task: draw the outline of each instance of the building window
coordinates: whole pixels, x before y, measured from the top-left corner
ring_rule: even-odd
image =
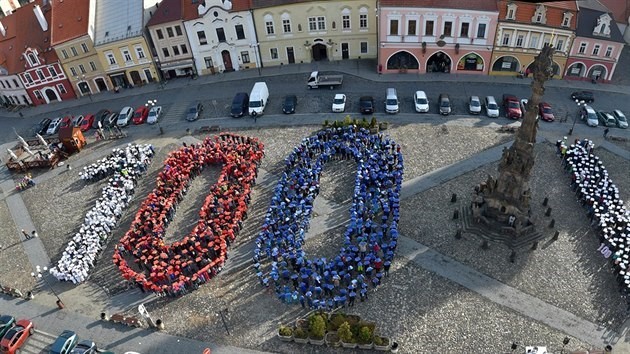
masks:
[[[30,73],[25,73],[25,78],[28,83],[31,84],[33,83],[32,77],[31,77]],[[5,88],[4,84],[1,80],[0,83],[2,84],[2,88]]]
[[[361,42],[360,45],[360,51],[363,55],[364,54],[368,53],[368,42]]]
[[[226,42],[226,38],[225,33],[223,28],[216,28],[216,32],[218,40],[221,43]]]
[[[79,64],[78,66],[81,73],[83,74],[87,73],[86,72],[85,68],[83,64]]]
[[[67,51],[64,49],[62,49],[61,52],[64,59],[67,59],[69,57]]]
[[[55,68],[51,66],[49,67],[48,68],[49,72],[52,77],[57,77],[58,75],[58,73],[57,73]]]
[[[97,68],[95,62],[91,61],[90,62],[90,66],[92,71],[97,71]]]
[[[507,10],[506,19],[510,20],[514,20],[517,9],[518,6],[514,3],[508,3],[507,6]]]
[[[89,51],[89,50],[88,46],[84,43],[82,43],[81,46],[83,53],[88,53]]]
[[[270,48],[270,56],[272,60],[274,59],[278,59],[278,52],[277,48]]]
[[[325,17],[321,16],[318,16],[317,18],[318,30],[326,30],[326,24]]]
[[[580,54],[584,54],[586,51],[587,47],[587,43],[583,42],[581,42],[579,47],[578,52]]]
[[[70,48],[73,56],[78,56],[78,52],[75,47],[72,47]]]
[[[484,23],[479,23],[481,24],[478,24],[477,36],[475,37],[482,39],[486,37],[486,26],[488,26]]]
[[[532,48],[537,48],[538,44],[538,35],[534,35],[532,34],[530,38],[530,42],[529,47]]]
[[[142,46],[136,46],[135,49],[137,58],[140,60],[145,58],[145,55]]]
[[[131,54],[130,53],[128,49],[124,48],[125,49],[121,49],[122,54],[125,62],[131,62],[132,60]]]
[[[57,88],[61,94],[63,94],[67,93],[67,92],[64,85],[62,84],[57,84]]]
[[[367,29],[368,27],[368,21],[367,14],[360,14],[359,17],[360,22],[359,25],[360,29]]]
[[[182,36],[182,31],[180,26],[178,25],[177,25],[173,28],[175,28],[175,33],[176,31],[177,36]]]
[[[284,19],[282,20],[283,28],[283,32],[286,33],[291,33],[291,24],[290,19]]]
[[[70,67],[70,69],[72,76],[77,76],[77,72],[75,68],[74,67]]]
[[[508,9],[508,12],[506,18],[509,19],[514,19],[515,11],[512,9]]]
[[[612,55],[613,48],[610,46],[608,46],[605,52],[605,57],[611,57]]]
[[[510,42],[510,33],[504,33],[503,36],[502,41],[502,45],[504,46],[508,46]]]
[[[559,51],[564,52],[564,40],[560,39],[559,38],[556,45],[556,49]]]
[[[180,54],[179,49],[177,46],[172,46],[173,53],[175,54],[172,54],[176,56]]]
[[[108,59],[110,65],[114,65],[116,64],[116,60],[115,57],[112,52],[107,52],[106,55]]]
[[[243,63],[250,63],[250,58],[249,53],[248,51],[245,51],[241,52],[241,59]]]
[[[174,37],[174,33],[172,27],[167,27],[166,29],[168,37],[170,38]]]
[[[41,100],[42,98],[43,100],[43,97],[40,91],[38,90],[34,90],[34,94],[36,98]]]
[[[351,26],[350,15],[342,15],[342,29],[346,30],[351,29]]]
[[[197,34],[200,46],[201,45],[205,45],[208,43],[207,40],[206,36],[205,31],[198,31]]]
[[[39,61],[36,55],[31,52],[27,54],[27,57],[31,66],[39,65]]]
[[[15,79],[13,79],[13,82],[16,88],[20,87],[20,85],[19,85],[17,80]]]
[[[156,32],[158,39],[160,39],[160,40],[164,38],[164,37],[163,33],[161,29],[157,29]]]
[[[447,37],[451,37],[452,35],[452,22],[450,21],[446,21],[444,24],[444,26],[443,35]]]
[[[516,43],[515,47],[523,47],[524,37],[524,35],[520,34],[517,36]]]
[[[275,33],[273,21],[268,20],[264,22],[266,23],[265,24],[266,30],[267,35],[274,35]]]
[[[238,40],[241,40],[246,39],[244,31],[243,25],[239,24],[240,25],[236,25],[235,28],[236,35]]]
[[[465,22],[461,24],[460,37],[468,37],[469,35],[469,30],[470,24],[466,22]]]
[[[565,12],[563,16],[563,18],[561,26],[566,27],[570,27],[570,22],[573,15],[569,12]]]
[[[598,44],[596,44],[593,49],[592,54],[592,55],[596,56],[599,55],[600,47],[600,45]]]
[[[0,81],[0,87],[1,85],[4,90],[6,88],[4,82],[2,81]],[[26,76],[27,74],[29,78],[31,76],[27,73]],[[32,80],[32,79],[28,81],[31,82],[32,82]]]
[[[168,49],[169,48],[162,48],[164,57],[170,57],[170,53]]]
[[[415,20],[409,20],[407,26],[407,35],[409,35],[413,36],[417,35],[417,21]]]
[[[308,17],[309,27],[309,31],[315,31],[317,27],[317,22],[315,17],[310,17],[309,19]]]
[[[537,23],[546,23],[546,8],[543,4],[538,4],[534,15],[532,18],[532,22]]]
[[[540,23],[541,23],[543,18],[543,14],[539,12],[537,13],[536,13],[535,17],[535,21],[533,22]]]
[[[188,52],[187,46],[185,44],[181,44],[183,45],[180,45],[182,54],[187,54]]]
[[[390,28],[389,35],[397,35],[399,34],[398,29],[398,21],[397,19],[393,19],[391,20],[390,21]]]
[[[430,20],[431,21],[426,21],[425,26],[425,35],[428,36],[433,36],[434,34],[434,21]]]
[[[204,57],[204,60],[205,66],[208,70],[209,69],[213,67],[213,62],[211,57]]]
[[[36,72],[40,81],[42,81],[46,78],[45,77],[42,70],[37,70]]]

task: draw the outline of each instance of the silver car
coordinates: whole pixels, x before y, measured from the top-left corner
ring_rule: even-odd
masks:
[[[470,114],[480,114],[481,112],[481,102],[478,96],[470,96],[469,101],[468,110]]]
[[[628,122],[626,117],[623,112],[622,112],[619,110],[614,110],[612,113],[616,119],[617,126],[620,128],[624,129],[628,128]]]

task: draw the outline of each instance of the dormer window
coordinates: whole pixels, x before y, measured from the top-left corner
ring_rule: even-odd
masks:
[[[517,9],[518,6],[514,3],[508,3],[507,6],[507,10],[506,19],[509,20],[514,20],[515,18],[516,13]]]
[[[538,5],[537,5],[535,13],[533,17],[532,18],[532,22],[534,23],[538,23],[542,24],[546,23],[546,8],[544,5],[540,4]]]
[[[594,29],[593,31],[593,35],[609,37],[610,35],[610,26],[612,19],[609,14],[605,13],[604,12],[597,20],[597,24]]]
[[[34,66],[38,65],[40,64],[36,54],[32,52],[28,52],[26,55],[28,61],[31,67]]]
[[[570,12],[566,12],[563,14],[563,18],[561,26],[564,27],[570,27],[571,23],[571,18],[572,20],[573,14]]]

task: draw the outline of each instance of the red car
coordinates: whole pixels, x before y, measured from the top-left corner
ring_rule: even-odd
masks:
[[[0,341],[0,352],[4,354],[15,354],[25,343],[29,336],[34,333],[34,326],[32,322],[26,319],[22,319],[17,322],[15,326],[8,331]]]
[[[71,116],[65,116],[62,120],[60,125],[60,129],[62,128],[66,128],[72,125],[73,119],[75,117]]]
[[[94,123],[95,116],[93,114],[89,114],[85,116],[84,117],[80,124],[80,130],[83,132],[87,131],[91,128],[93,123]]]
[[[549,104],[545,102],[540,102],[538,108],[539,106],[539,116],[542,120],[550,122],[553,122],[555,119],[550,104]]]
[[[133,120],[133,123],[137,125],[146,122],[149,111],[148,107],[144,106],[139,106],[134,113],[132,120]]]
[[[518,120],[518,119],[522,118],[522,113],[519,101],[517,97],[513,95],[509,94],[503,94],[503,104],[505,112],[506,117],[509,118]]]

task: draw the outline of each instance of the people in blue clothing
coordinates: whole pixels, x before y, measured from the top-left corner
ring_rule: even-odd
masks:
[[[352,306],[357,296],[364,302],[367,298],[368,288],[377,288],[388,274],[395,252],[398,237],[397,226],[399,219],[400,192],[403,178],[403,158],[398,144],[382,134],[371,134],[366,130],[351,126],[343,128],[327,128],[303,140],[285,160],[285,169],[275,190],[260,233],[257,238],[253,259],[259,280],[271,277],[277,284],[278,298],[287,303],[296,303],[313,308],[333,308],[347,305]],[[313,209],[313,203],[319,192],[320,175],[326,162],[338,159],[354,159],[357,164],[357,173],[354,185],[353,203],[349,211],[351,220],[344,233],[344,242],[338,254],[334,257],[309,259],[302,248]]]

